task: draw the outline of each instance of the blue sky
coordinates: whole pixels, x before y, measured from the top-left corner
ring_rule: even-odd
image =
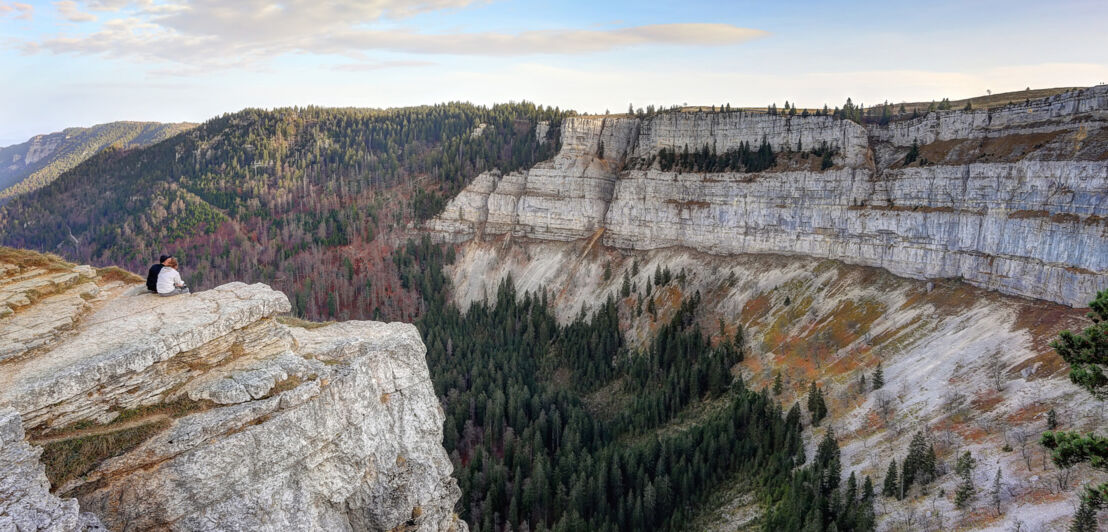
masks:
[[[388,107],[456,100],[489,103],[523,99],[587,112],[622,111],[629,105],[713,104],[760,105],[788,100],[808,106],[839,105],[849,96],[864,103],[962,97],[1032,87],[1091,85],[1108,81],[1108,2],[1079,0],[1048,3],[1020,1],[846,2],[707,2],[393,0],[71,0],[43,2],[0,0],[0,99],[0,146],[23,141],[34,134],[115,120],[198,121],[246,107],[305,105]]]

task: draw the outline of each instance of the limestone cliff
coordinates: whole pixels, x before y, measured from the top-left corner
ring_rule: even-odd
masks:
[[[413,326],[399,323],[351,322],[324,325],[293,323],[278,316],[290,309],[287,297],[260,284],[233,283],[195,294],[166,298],[149,295],[122,272],[78,267],[33,254],[3,250],[0,260],[0,437],[0,530],[81,530],[101,525],[113,530],[465,530],[452,511],[459,494],[442,441],[443,414],[431,385],[421,337]]]
[[[976,111],[939,111],[916,119],[869,127],[827,117],[772,116],[745,112],[669,112],[647,117],[584,117],[565,120],[561,133],[562,150],[555,158],[514,174],[485,173],[454,199],[427,227],[446,241],[458,242],[494,234],[564,242],[602,234],[601,243],[619,248],[643,250],[682,246],[721,255],[760,253],[803,255],[885,268],[898,275],[915,278],[959,278],[988,289],[1079,306],[1108,283],[1108,86],[1099,86],[1009,107]],[[696,150],[706,146],[719,153],[765,140],[779,153],[776,166],[757,173],[664,171],[656,158],[660,148]],[[835,152],[832,166],[823,170],[809,150],[822,146]],[[921,145],[917,160],[905,160],[913,142]]]

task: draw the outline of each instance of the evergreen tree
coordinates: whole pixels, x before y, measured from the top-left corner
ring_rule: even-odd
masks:
[[[1098,490],[1087,487],[1085,491],[1082,495],[1080,504],[1076,512],[1069,528],[1069,532],[1097,532],[1099,529],[1098,519],[1097,515],[1104,505],[1105,496],[1108,495],[1102,490]]]
[[[972,456],[969,451],[965,451],[958,459],[956,463],[955,470],[962,480],[956,490],[955,495],[955,505],[960,509],[965,509],[975,496],[975,489],[973,479],[973,471],[976,466],[976,461]]]
[[[629,297],[631,293],[631,288],[630,277],[626,270],[624,273],[622,286],[621,287],[621,297],[625,298]]]
[[[899,495],[900,491],[897,475],[898,475],[895,458],[889,464],[884,481],[882,494],[887,497],[894,497]]]
[[[1087,315],[1094,323],[1078,334],[1067,330],[1061,332],[1058,339],[1050,344],[1070,366],[1070,380],[1099,398],[1108,397],[1108,378],[1103,370],[1108,366],[1108,289],[1097,293],[1090,305],[1091,310]]]
[[[904,165],[908,165],[915,161],[919,159],[920,151],[918,141],[914,139],[910,148],[904,159]]]
[[[813,426],[819,426],[820,422],[827,416],[827,407],[821,390],[813,380],[809,388],[808,401],[808,410],[811,417],[811,422]]]
[[[877,390],[882,388],[885,384],[882,366],[883,365],[879,362],[873,376],[872,382],[873,386],[873,390]]]
[[[1064,330],[1051,345],[1070,366],[1070,379],[1098,399],[1108,398],[1108,379],[1102,369],[1108,365],[1108,290],[1098,292],[1090,306],[1091,310],[1087,315],[1094,323],[1079,334]],[[1097,469],[1108,471],[1108,439],[1095,434],[1048,430],[1040,437],[1040,443],[1051,451],[1051,458],[1055,465],[1066,469],[1084,461]],[[1108,496],[1108,481],[1097,486],[1087,486],[1078,511],[1071,525],[1071,530],[1087,530],[1087,523],[1095,522],[1097,513]],[[1048,415],[1048,427],[1057,425],[1056,415],[1052,409]]]
[[[1055,409],[1052,408],[1048,411],[1047,416],[1047,429],[1052,431],[1057,429],[1057,417]]]
[[[783,387],[782,378],[780,371],[778,371],[775,375],[773,387],[773,391],[774,395],[779,395],[782,391]]]

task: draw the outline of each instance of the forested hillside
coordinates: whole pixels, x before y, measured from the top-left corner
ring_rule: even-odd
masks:
[[[68,128],[60,132],[37,136],[24,143],[0,148],[0,199],[36,190],[50,183],[59,176],[104,149],[113,148],[129,149],[151,145],[196,126],[190,123],[124,122],[113,122],[84,128]]]
[[[393,232],[437,212],[448,197],[479,172],[493,167],[509,171],[549,157],[558,150],[556,136],[536,138],[536,125],[544,121],[555,127],[566,113],[525,103],[485,107],[456,103],[390,110],[302,108],[246,110],[212,119],[191,131],[145,149],[108,149],[68,172],[44,189],[15,198],[0,211],[0,234],[6,245],[58,252],[76,261],[119,265],[139,272],[164,251],[179,256],[185,281],[201,289],[234,280],[268,283],[290,295],[298,315],[316,319],[415,319],[419,300],[399,279],[390,254],[399,240]]]
[[[875,495],[873,480],[851,474],[844,484],[838,445],[832,433],[827,431],[811,463],[804,465],[801,407],[794,403],[786,413],[767,389],[751,390],[730,369],[746,356],[743,334],[708,333],[695,324],[700,293],[686,298],[645,349],[630,349],[624,344],[617,302],[609,296],[592,314],[583,311],[567,326],[556,322],[548,293],[518,294],[509,278],[501,284],[495,298],[459,311],[445,295],[450,286],[441,268],[453,260],[453,249],[442,250],[425,239],[409,243],[395,255],[403,277],[423,294],[427,309],[417,323],[427,345],[429,366],[446,414],[443,443],[451,455],[463,494],[459,513],[474,530],[687,530],[702,501],[725,481],[741,476],[768,512],[761,524],[764,530],[873,530]],[[657,278],[659,292],[683,281],[667,272]],[[600,396],[621,398],[606,408]]]

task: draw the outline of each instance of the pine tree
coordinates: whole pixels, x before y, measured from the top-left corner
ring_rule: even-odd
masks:
[[[1087,487],[1083,495],[1078,509],[1074,516],[1069,529],[1070,532],[1097,532],[1099,529],[1097,514],[1104,505],[1104,498],[1103,494],[1096,490]]]
[[[883,364],[879,363],[873,375],[873,390],[877,390],[882,388],[885,384],[883,372],[882,365]]]
[[[962,479],[955,493],[955,505],[960,509],[965,509],[975,496],[975,489],[973,481],[973,471],[976,466],[976,460],[972,457],[971,452],[967,451],[959,457],[956,463],[955,470]]]
[[[917,140],[914,139],[910,148],[908,152],[905,157],[904,166],[910,164],[918,159],[920,154],[920,148]]]
[[[779,395],[782,391],[783,387],[782,378],[780,371],[778,371],[775,376],[773,390],[774,395]]]
[[[1055,409],[1052,408],[1047,414],[1047,429],[1052,431],[1057,429],[1057,417]]]
[[[1098,399],[1108,398],[1108,379],[1103,368],[1108,365],[1108,290],[1099,292],[1090,304],[1091,311],[1087,315],[1094,324],[1077,334],[1065,330],[1051,345],[1070,366],[1070,379]],[[1095,434],[1048,430],[1040,437],[1040,443],[1051,451],[1052,461],[1059,467],[1068,468],[1082,462],[1088,462],[1095,468],[1108,471],[1108,439]],[[1097,486],[1087,486],[1078,511],[1071,525],[1071,530],[1094,530],[1090,524],[1096,522],[1096,515],[1108,496],[1108,481]],[[1056,414],[1052,411],[1048,415],[1048,426],[1057,424]]]
[[[898,495],[899,491],[897,467],[895,459],[893,459],[889,464],[883,484],[883,489],[882,494],[887,497],[894,497]]]
[[[935,458],[933,447],[928,445],[923,431],[917,431],[910,443],[908,453],[903,463],[903,470],[900,480],[903,493],[907,491],[914,482],[924,486],[934,478]]]
[[[1103,372],[1108,363],[1108,289],[1098,293],[1089,306],[1093,310],[1087,314],[1093,320],[1094,324],[1078,334],[1067,330],[1061,332],[1058,339],[1050,344],[1071,367],[1069,376],[1072,382],[1083,387],[1097,398],[1108,398],[1108,376]]]
[[[630,278],[626,270],[623,277],[623,282],[621,288],[621,297],[625,298],[629,297],[631,293],[631,289]]]
[[[808,408],[813,426],[819,426],[820,422],[827,416],[827,407],[821,390],[814,381],[810,384],[808,399]]]
[[[857,499],[858,493],[857,479],[854,472],[852,470],[847,483],[846,493],[844,495],[844,503],[848,506],[853,506]]]

